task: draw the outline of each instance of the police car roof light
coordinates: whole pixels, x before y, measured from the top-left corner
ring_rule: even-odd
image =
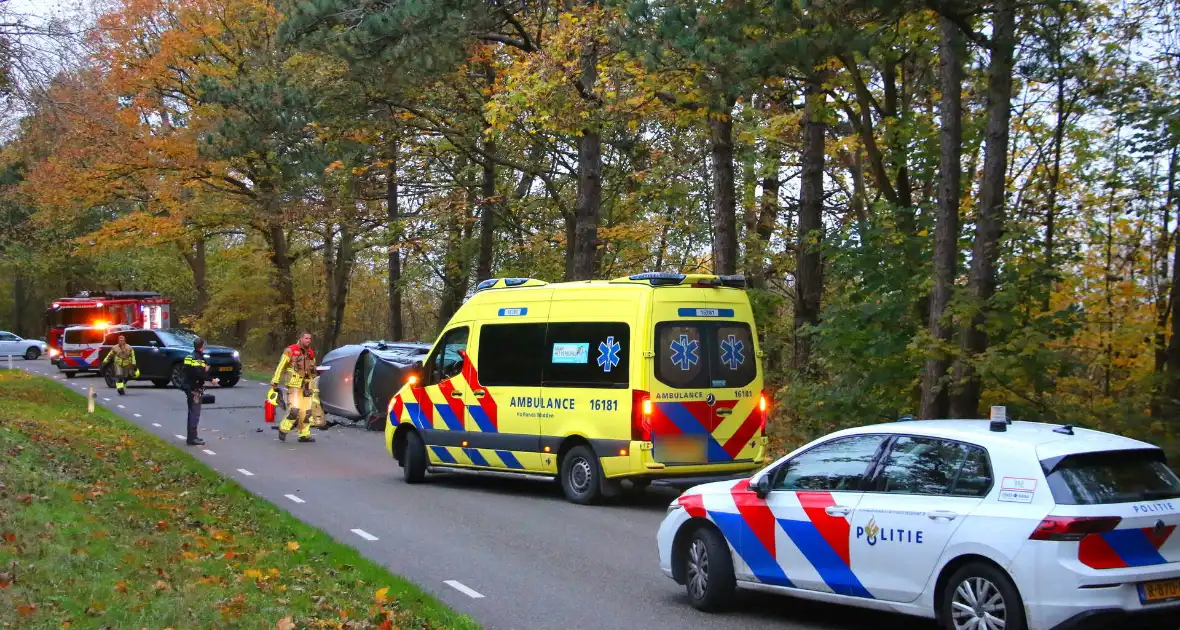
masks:
[[[1010,422],[1007,418],[1006,411],[1006,407],[1002,406],[992,406],[991,408],[990,431],[997,432],[1004,432],[1007,430],[1007,426]]]
[[[1060,427],[1053,429],[1054,434],[1055,433],[1067,435],[1074,435],[1074,431],[1072,425],[1067,424]]]
[[[659,272],[644,272],[646,273],[635,274],[628,277],[629,280],[636,281],[646,281],[650,282],[652,286],[671,285],[681,284],[687,276],[681,273]]]

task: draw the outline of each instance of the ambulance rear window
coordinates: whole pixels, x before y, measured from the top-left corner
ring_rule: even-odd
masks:
[[[755,356],[751,329],[746,323],[727,321],[711,322],[680,321],[660,323],[656,328],[656,376],[663,384],[682,389],[739,388],[750,384],[757,376],[757,360]]]

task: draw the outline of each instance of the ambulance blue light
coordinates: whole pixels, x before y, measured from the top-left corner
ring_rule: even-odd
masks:
[[[476,285],[476,290],[478,291],[490,288],[494,286],[498,280],[494,278],[482,281]]]
[[[509,286],[509,287],[522,285],[528,281],[528,278],[505,278],[504,281],[505,286]]]
[[[686,274],[663,272],[647,272],[629,276],[628,280],[639,281],[649,281],[653,286],[679,284],[686,279]]]
[[[741,273],[736,275],[724,275],[720,276],[720,281],[723,286],[739,288],[745,288],[747,284],[746,279]]]

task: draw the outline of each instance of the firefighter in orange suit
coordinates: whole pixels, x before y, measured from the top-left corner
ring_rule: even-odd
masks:
[[[287,347],[284,351],[271,383],[272,389],[277,388],[283,380],[284,373],[289,370],[290,374],[285,382],[288,393],[288,413],[279,426],[280,440],[285,441],[287,433],[297,424],[299,433],[299,442],[314,442],[308,417],[312,405],[313,383],[317,375],[315,353],[311,346],[312,336],[308,333],[304,333],[298,342]]]

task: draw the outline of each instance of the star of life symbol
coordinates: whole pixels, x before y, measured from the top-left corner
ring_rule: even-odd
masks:
[[[609,372],[620,363],[620,357],[621,345],[615,341],[613,336],[608,336],[604,342],[600,342],[599,347],[599,355],[597,359],[597,365],[603,368],[604,372]]]
[[[671,342],[670,347],[672,353],[671,362],[683,371],[687,371],[697,364],[699,360],[698,351],[700,343],[696,340],[689,340],[688,335],[682,334],[679,339]]]
[[[743,353],[744,347],[744,343],[737,339],[735,335],[729,335],[727,339],[721,342],[721,362],[727,365],[731,370],[735,370],[744,363],[745,358]]]

